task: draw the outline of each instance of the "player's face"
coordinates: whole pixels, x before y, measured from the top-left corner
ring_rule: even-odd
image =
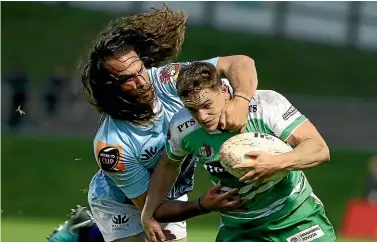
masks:
[[[208,131],[215,131],[218,127],[220,116],[223,109],[228,101],[230,97],[227,87],[223,85],[216,90],[204,89],[198,92],[192,93],[186,98],[183,100],[184,104],[201,126]]]
[[[154,98],[154,91],[150,83],[150,80],[148,76],[147,71],[144,66],[142,61],[139,58],[136,52],[132,51],[127,53],[117,54],[107,60],[105,64],[110,73],[116,77],[120,82],[122,91],[131,97],[135,98],[139,101],[143,103],[147,103]]]

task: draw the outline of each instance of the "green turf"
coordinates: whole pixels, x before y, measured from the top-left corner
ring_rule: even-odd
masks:
[[[63,138],[43,138],[8,136],[2,136],[2,203],[3,217],[31,217],[40,216],[52,218],[59,217],[66,213],[68,208],[77,204],[87,204],[87,195],[85,191],[92,176],[97,169],[97,165],[94,159],[92,151],[92,141]],[[336,228],[340,228],[345,204],[349,199],[361,197],[367,169],[367,160],[371,154],[346,150],[332,150],[332,160],[328,163],[306,172],[308,178],[317,195],[321,198],[325,205],[327,214]],[[200,166],[196,171],[195,189],[189,196],[193,198],[203,194],[206,189],[211,186],[206,171]],[[218,224],[218,219],[215,214],[194,219],[195,224]]]
[[[46,236],[52,231],[52,227],[53,228],[63,221],[55,220],[34,220],[26,219],[22,220],[16,219],[7,219],[2,221],[2,225],[1,242],[38,242],[45,241]],[[207,226],[197,226],[193,223],[189,223],[188,236],[188,241],[193,242],[209,242],[214,241],[217,231],[216,226],[205,227]],[[342,238],[337,240],[337,242],[370,242],[366,240],[356,239],[346,239]]]
[[[377,53],[368,53],[350,49],[282,40],[273,38],[234,33],[222,32],[212,29],[190,27],[187,31],[182,54],[179,60],[195,60],[217,56],[237,54],[244,54],[253,57],[256,61],[260,83],[259,88],[266,88],[278,90],[283,93],[292,93],[326,95],[346,95],[366,97],[375,97],[377,74],[374,67],[377,60]],[[57,6],[38,3],[24,2],[2,2],[2,54],[2,71],[7,71],[15,63],[21,63],[28,69],[32,76],[34,83],[42,83],[45,76],[55,64],[61,64],[73,69],[76,65],[78,58],[85,53],[84,48],[86,44],[90,44],[98,31],[105,26],[110,19],[115,18],[115,15],[72,8],[68,6]]]

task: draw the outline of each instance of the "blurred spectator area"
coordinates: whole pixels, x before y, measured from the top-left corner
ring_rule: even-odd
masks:
[[[185,43],[179,60],[195,60],[234,54],[245,54],[255,59],[259,77],[259,89],[273,89],[284,94],[307,116],[313,121],[331,146],[348,147],[370,150],[377,150],[377,127],[377,74],[375,70],[377,61],[377,3],[373,2],[167,2],[171,8],[184,10],[189,16]],[[20,130],[24,132],[43,134],[55,133],[91,137],[96,123],[98,115],[73,91],[80,93],[80,76],[77,70],[80,62],[85,61],[85,53],[100,29],[107,25],[108,21],[118,16],[144,11],[154,6],[161,6],[162,2],[55,2],[36,3],[21,2],[2,2],[2,78],[11,71],[13,63],[20,63],[25,69],[30,80],[26,103],[21,106],[25,112]],[[14,108],[11,104],[11,87],[2,82],[2,119],[3,131],[8,132],[7,123]],[[54,89],[49,89],[48,77],[58,65],[63,69],[67,77]],[[46,101],[53,99],[46,94],[47,90],[54,90],[56,114],[50,115],[48,110],[53,110]]]

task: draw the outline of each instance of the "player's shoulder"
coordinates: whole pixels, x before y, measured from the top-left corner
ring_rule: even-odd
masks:
[[[174,114],[170,122],[170,127],[177,127],[177,129],[180,133],[182,131],[182,127],[181,129],[180,127],[182,123],[190,122],[190,120],[194,120],[194,121],[191,122],[195,122],[195,121],[191,114],[186,108],[181,108],[178,112]]]
[[[98,142],[102,142],[115,145],[117,146],[126,147],[130,145],[131,143],[129,131],[130,132],[129,126],[128,128],[127,123],[119,120],[116,120],[107,115],[106,117],[101,118],[101,123],[98,128],[95,136],[95,140]]]
[[[170,122],[170,126],[169,130],[172,136],[177,136],[182,138],[189,134],[190,133],[201,127],[186,108],[181,108],[178,112],[174,114],[171,121]]]
[[[113,119],[109,116],[103,118],[101,125],[98,129],[93,142],[95,155],[97,162],[101,169],[107,172],[124,172],[126,169],[125,164],[131,162],[137,162],[135,158],[136,151],[135,145],[136,141],[133,141],[131,136],[129,133],[125,122],[121,122],[118,120]]]
[[[179,71],[186,63],[174,62],[176,63],[170,63],[163,66],[162,67],[154,68],[149,69],[148,72],[153,81],[157,81],[157,84],[168,84],[175,83],[177,79]]]

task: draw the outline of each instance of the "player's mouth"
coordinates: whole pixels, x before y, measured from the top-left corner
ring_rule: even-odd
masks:
[[[153,89],[150,89],[152,90],[143,93],[138,96],[138,100],[142,102],[143,103],[148,103],[152,101],[152,99],[154,99],[155,94]]]
[[[202,126],[206,129],[209,129],[214,126],[214,123],[215,119],[211,119],[211,120],[203,122],[202,124],[201,122]]]

